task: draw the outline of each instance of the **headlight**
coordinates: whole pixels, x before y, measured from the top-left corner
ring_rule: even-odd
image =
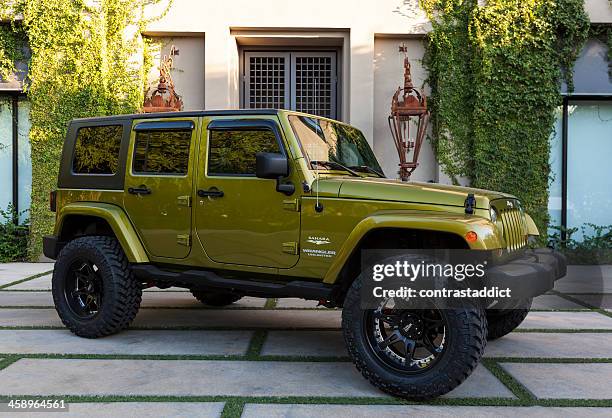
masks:
[[[494,207],[490,207],[490,214],[491,222],[493,223],[497,223],[498,216],[497,213],[496,209]]]

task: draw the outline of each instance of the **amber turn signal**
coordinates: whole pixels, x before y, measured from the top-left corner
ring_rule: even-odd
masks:
[[[465,238],[469,243],[477,241],[478,237],[477,233],[473,231],[470,231],[465,234]]]

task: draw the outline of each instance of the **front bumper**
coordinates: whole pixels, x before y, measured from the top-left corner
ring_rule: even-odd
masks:
[[[487,285],[503,288],[509,285],[512,287],[515,298],[529,298],[541,295],[552,289],[555,281],[565,276],[567,271],[567,264],[565,256],[559,252],[548,248],[540,248],[538,249],[526,250],[524,254],[518,258],[503,264],[494,266],[487,270]]]
[[[58,240],[57,236],[53,235],[48,235],[43,237],[43,252],[45,256],[51,259],[56,259],[59,252],[63,246],[63,243]]]

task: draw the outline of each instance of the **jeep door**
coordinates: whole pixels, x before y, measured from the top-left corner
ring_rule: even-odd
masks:
[[[298,247],[300,223],[298,200],[301,187],[297,187],[292,197],[276,191],[276,180],[257,178],[255,174],[256,153],[263,152],[287,154],[280,126],[276,116],[256,116],[239,118],[223,117],[203,120],[197,180],[197,195],[194,207],[196,231],[206,253],[214,261],[220,263],[279,268],[289,268],[297,263],[299,256]]]
[[[191,200],[194,165],[192,159],[195,152],[195,139],[199,130],[199,118],[179,118],[149,119],[135,120],[133,124],[126,170],[124,198],[124,206],[146,249],[153,256],[168,258],[185,258],[189,254],[191,246]]]

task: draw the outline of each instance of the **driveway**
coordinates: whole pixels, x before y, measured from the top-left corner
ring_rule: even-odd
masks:
[[[571,267],[568,279],[555,290],[536,299],[533,310],[518,330],[503,338],[488,344],[483,362],[461,386],[441,399],[428,403],[412,404],[389,397],[373,388],[355,369],[347,357],[340,330],[340,311],[314,307],[315,303],[296,299],[268,300],[247,297],[226,309],[204,308],[188,292],[177,289],[145,291],[141,309],[131,329],[118,335],[96,340],[80,339],[64,329],[54,309],[50,289],[52,263],[0,263],[0,399],[62,398],[69,402],[69,412],[61,416],[307,417],[315,416],[388,417],[417,415],[446,417],[469,416],[612,416],[612,313],[604,308],[592,308],[593,293],[581,294],[574,284],[583,270]],[[604,282],[612,280],[611,269],[607,269]]]

